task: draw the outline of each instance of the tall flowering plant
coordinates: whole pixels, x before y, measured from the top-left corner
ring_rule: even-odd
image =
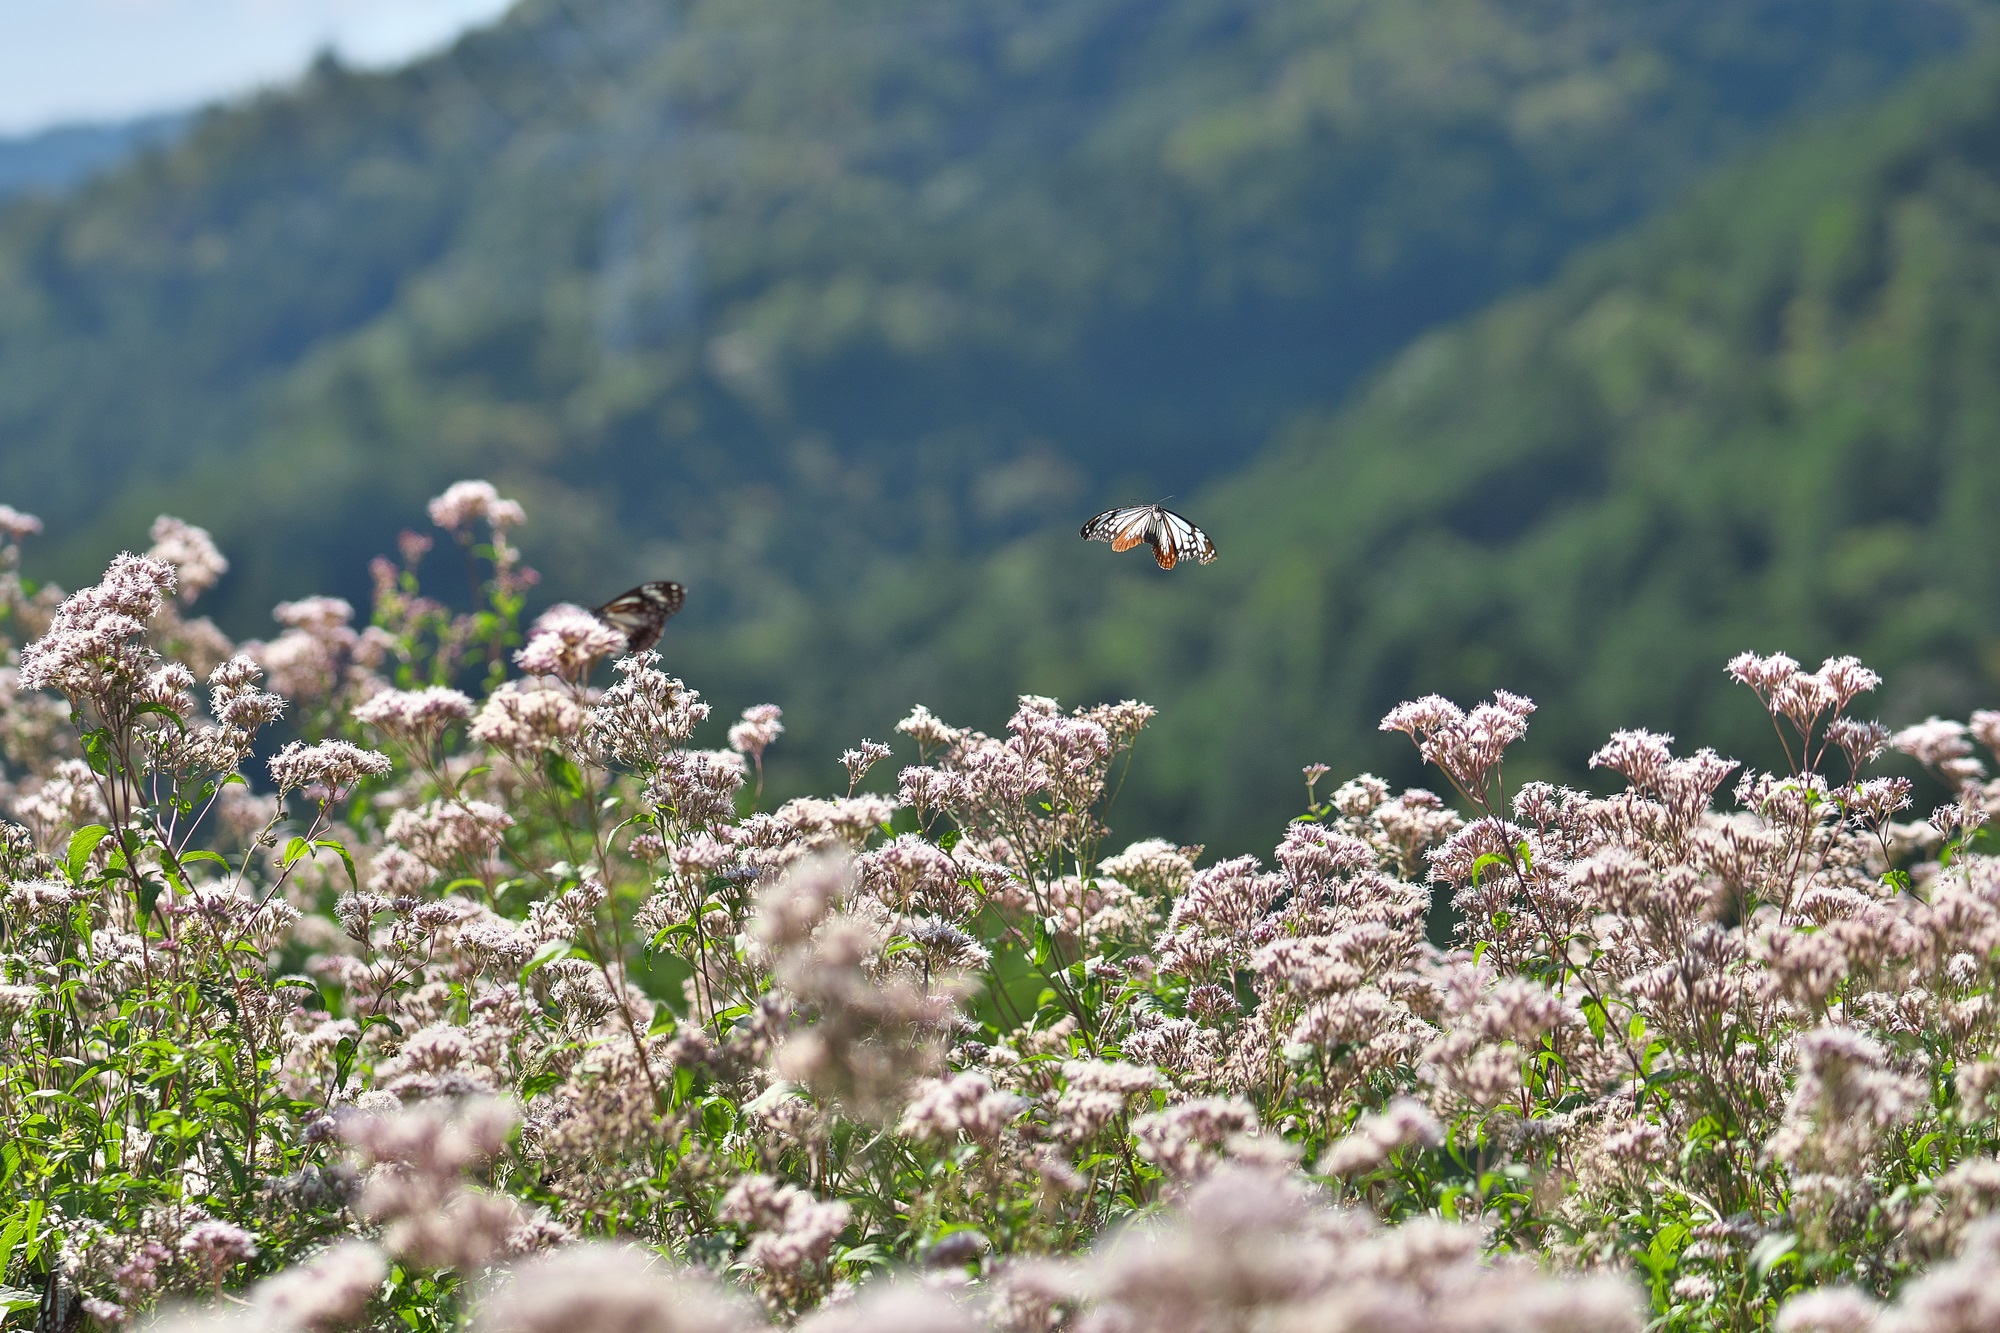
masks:
[[[828,794],[765,805],[763,759],[785,730],[774,704],[726,723],[662,662],[575,606],[519,622],[532,575],[510,537],[527,515],[483,482],[445,491],[430,512],[471,573],[457,607],[424,589],[433,540],[412,532],[376,566],[369,624],[338,598],[283,603],[271,641],[233,645],[191,606],[228,568],[204,532],[173,518],[71,597],[25,582],[19,556],[34,520],[0,505],[0,756],[0,1301],[45,1328],[122,1327],[178,1304],[260,1328],[897,1327],[960,1330],[1303,1327],[1525,1330],[1991,1328],[2000,1315],[1981,1269],[2000,1255],[1994,991],[2000,960],[2000,875],[1982,847],[1992,786],[1974,747],[2000,745],[2000,713],[1891,731],[1856,715],[1878,679],[1849,658],[1809,671],[1780,654],[1728,664],[1773,718],[1786,766],[1764,774],[1646,732],[1619,732],[1593,758],[1608,794],[1504,780],[1534,705],[1504,692],[1470,710],[1431,696],[1387,715],[1439,772],[1448,798],[1358,775],[1321,797],[1322,765],[1272,856],[1216,860],[1156,838],[1108,850],[1104,812],[1152,710],[1133,702],[1074,709],[1029,696],[992,736],[913,709],[891,743],[857,742]],[[1949,796],[1925,822],[1907,820],[1922,767]]]

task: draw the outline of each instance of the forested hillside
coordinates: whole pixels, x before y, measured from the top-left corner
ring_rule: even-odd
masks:
[[[1542,701],[1528,744],[1531,765],[1582,754],[1616,726],[1649,725],[1748,759],[1779,760],[1768,720],[1720,668],[1738,650],[1858,654],[1890,678],[1880,710],[1899,724],[2000,701],[2000,220],[2000,63],[1989,55],[1883,106],[1762,152],[1685,207],[1573,266],[1549,287],[1419,341],[1387,367],[1348,411],[1300,425],[1267,458],[1199,499],[1224,558],[1189,578],[1086,560],[1055,538],[1009,550],[965,590],[966,602],[922,639],[950,645],[959,670],[936,673],[997,695],[1004,680],[1075,697],[1134,692],[1164,708],[1126,797],[1238,842],[1276,827],[1297,796],[1297,765],[1316,760],[1416,777],[1402,738],[1372,731],[1395,701],[1432,689],[1466,700],[1503,686]]]
[[[346,574],[439,482],[475,466],[504,472],[537,503],[543,552],[568,591],[650,570],[624,538],[654,539],[704,577],[741,551],[788,583],[807,553],[1005,535],[1129,489],[1180,489],[1233,468],[1302,402],[1332,402],[1355,373],[1433,321],[1468,309],[1683,187],[1776,115],[1858,96],[1965,35],[1958,8],[1894,0],[1753,4],[1355,0],[1270,5],[1228,0],[883,0],[869,5],[577,3],[532,5],[442,57],[389,76],[320,67],[302,88],[210,117],[183,148],[58,205],[20,205],[0,221],[0,489],[43,512],[73,551],[95,550],[150,514],[162,490],[213,522],[241,557],[230,610],[259,616],[272,596]]]
[[[0,139],[0,200],[29,192],[58,193],[99,173],[117,167],[147,149],[171,144],[186,128],[190,117],[183,113],[166,113],[117,122],[61,125],[29,134]]]
[[[1236,840],[1302,749],[1352,765],[1376,700],[1414,683],[1565,685],[1564,716],[1587,728],[1620,693],[1617,651],[1544,661],[1582,614],[1515,594],[1522,581],[1617,577],[1557,515],[1601,512],[1637,426],[1600,404],[1594,375],[1531,354],[1534,313],[1558,330],[1580,278],[1409,355],[1358,411],[1227,482],[1300,412],[1331,410],[1360,376],[1424,331],[1549,274],[1580,247],[1646,215],[1787,120],[1860,102],[1977,38],[1987,11],[1972,0],[1295,0],[885,0],[812,4],[532,0],[498,27],[400,73],[363,75],[324,61],[298,88],[208,115],[183,143],[66,197],[0,209],[0,496],[50,522],[31,562],[73,585],[163,509],[211,526],[236,561],[217,608],[239,633],[261,630],[276,598],[329,587],[360,593],[362,567],[445,481],[490,474],[531,509],[524,541],[554,596],[599,597],[643,576],[678,576],[694,593],[667,646],[675,665],[729,706],[768,696],[792,706],[794,758],[811,762],[920,697],[989,725],[1016,688],[1145,692],[1171,708],[1135,775],[1132,799],[1170,806],[1188,835]],[[1202,488],[1224,561],[1164,583],[1072,535],[1100,503]],[[1633,583],[1691,620],[1709,596],[1679,551],[1624,532],[1665,581]],[[1751,176],[1695,232],[1727,238],[1800,202]],[[1756,395],[1712,403],[1731,440],[1787,441]],[[1257,685],[1270,716],[1224,726],[1222,683]],[[1634,640],[1618,603],[1589,601],[1586,642]],[[1649,260],[1586,270],[1641,291]],[[1715,338],[1754,380],[1766,351]],[[1770,625],[1739,589],[1730,610]]]

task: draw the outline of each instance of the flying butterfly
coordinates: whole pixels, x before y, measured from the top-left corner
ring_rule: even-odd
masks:
[[[1182,559],[1191,558],[1204,565],[1216,559],[1216,549],[1206,534],[1184,517],[1158,504],[1145,504],[1111,509],[1097,515],[1082,526],[1081,535],[1084,539],[1109,542],[1114,551],[1125,551],[1143,542],[1151,546],[1156,562],[1161,569],[1172,569]]]
[[[669,581],[651,581],[633,588],[592,609],[597,618],[627,635],[627,653],[641,653],[652,647],[659,639],[666,621],[681,609],[685,600],[685,590],[680,583]]]

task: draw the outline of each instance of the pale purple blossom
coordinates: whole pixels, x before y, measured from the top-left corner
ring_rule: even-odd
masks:
[[[309,745],[296,741],[290,743],[269,761],[268,767],[272,779],[281,793],[306,788],[321,788],[335,793],[367,776],[383,776],[391,770],[391,761],[380,753],[363,749],[345,741],[331,740]]]
[[[43,529],[42,520],[35,516],[16,509],[10,505],[0,504],[0,538],[16,544],[28,537],[39,534]]]
[[[468,720],[472,714],[472,701],[460,691],[443,686],[432,686],[417,690],[384,690],[357,706],[353,714],[356,719],[402,739],[433,739],[450,725]]]
[[[1972,748],[1966,724],[1933,716],[1924,721],[1899,730],[1890,739],[1890,745],[1899,752],[1908,755],[1953,782],[1969,781],[1983,773],[1983,766],[1971,756]]]
[[[1535,711],[1535,705],[1525,697],[1497,690],[1491,702],[1475,706],[1468,714],[1441,696],[1432,695],[1396,706],[1381,721],[1379,730],[1404,732],[1414,739],[1424,760],[1441,768],[1470,794],[1482,794],[1501,763],[1506,748],[1526,733],[1528,716]]]
[[[229,569],[229,563],[206,530],[171,516],[162,515],[154,521],[149,534],[153,544],[146,556],[172,566],[176,572],[179,596],[190,603],[202,592],[215,585]]]
[[[462,537],[474,522],[483,521],[497,533],[525,522],[525,511],[518,502],[500,497],[492,483],[481,480],[467,480],[454,483],[428,503],[428,513],[434,524]]]
[[[627,644],[626,635],[589,611],[570,604],[556,604],[542,614],[531,629],[525,645],[513,655],[516,665],[529,674],[555,676],[573,680],[583,680],[598,661],[624,653]]]
[[[557,749],[583,736],[593,717],[566,689],[534,681],[508,681],[495,688],[481,705],[468,731],[473,740],[517,756]]]
[[[957,745],[967,734],[964,729],[949,726],[936,717],[928,708],[918,704],[896,727],[897,731],[910,736],[924,749],[949,749]]]
[[[252,1307],[296,1327],[318,1333],[345,1326],[361,1317],[389,1274],[386,1258],[375,1245],[350,1239],[336,1244],[314,1257],[258,1284],[249,1294]]]
[[[257,1255],[258,1247],[251,1233],[229,1222],[209,1218],[196,1223],[181,1236],[179,1247],[196,1265],[207,1273],[210,1281],[219,1282],[226,1271]]]
[[[766,703],[752,706],[744,710],[738,722],[731,725],[727,738],[732,749],[747,756],[754,762],[760,763],[763,754],[785,730],[781,720],[782,710],[778,705]]]
[[[166,563],[125,553],[114,558],[99,584],[73,594],[58,606],[46,633],[22,649],[20,683],[25,689],[53,689],[75,700],[91,700],[101,709],[119,710],[127,704],[129,695],[152,666],[154,655],[142,644],[147,628],[176,587],[174,570]]]
[[[858,785],[874,765],[889,757],[892,752],[889,746],[874,741],[864,740],[856,747],[850,748],[842,752],[838,760],[847,770],[851,790]]]
[[[1349,1133],[1332,1145],[1318,1168],[1323,1174],[1348,1177],[1372,1171],[1397,1151],[1412,1146],[1436,1147],[1443,1142],[1443,1129],[1434,1115],[1420,1103],[1408,1097],[1397,1097],[1382,1112],[1364,1114]]]

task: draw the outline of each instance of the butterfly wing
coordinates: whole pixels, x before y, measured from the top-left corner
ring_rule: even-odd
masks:
[[[35,1333],[75,1333],[83,1327],[86,1317],[81,1298],[63,1279],[57,1272],[52,1271],[46,1276],[37,1307],[37,1317],[34,1326]]]
[[[1086,522],[1079,532],[1085,540],[1100,541],[1113,541],[1134,511],[1133,507],[1120,507],[1101,512]]]
[[[1087,540],[1105,541],[1111,544],[1114,551],[1122,552],[1150,539],[1150,533],[1156,510],[1156,506],[1138,505],[1117,508],[1098,514],[1083,526],[1080,534]]]
[[[1211,563],[1216,557],[1216,549],[1206,533],[1184,517],[1170,510],[1160,509],[1160,522],[1164,546],[1171,551],[1177,560],[1191,558],[1202,564]],[[1174,562],[1161,558],[1162,568],[1171,568]],[[1161,544],[1156,543],[1156,553],[1161,549]]]
[[[1146,525],[1145,538],[1152,550],[1158,567],[1163,570],[1171,570],[1177,563],[1179,555],[1172,528],[1168,521],[1168,511],[1157,507],[1150,516]]]
[[[1180,560],[1191,558],[1204,565],[1215,558],[1215,548],[1205,533],[1184,517],[1159,505],[1135,505],[1104,511],[1082,526],[1081,535],[1087,540],[1107,541],[1115,551],[1122,552],[1144,543],[1150,546],[1160,569],[1173,569]]]
[[[660,638],[665,622],[683,607],[686,592],[679,583],[668,581],[653,581],[638,586],[593,609],[593,613],[608,624],[627,635],[627,653],[639,653],[651,648]]]

